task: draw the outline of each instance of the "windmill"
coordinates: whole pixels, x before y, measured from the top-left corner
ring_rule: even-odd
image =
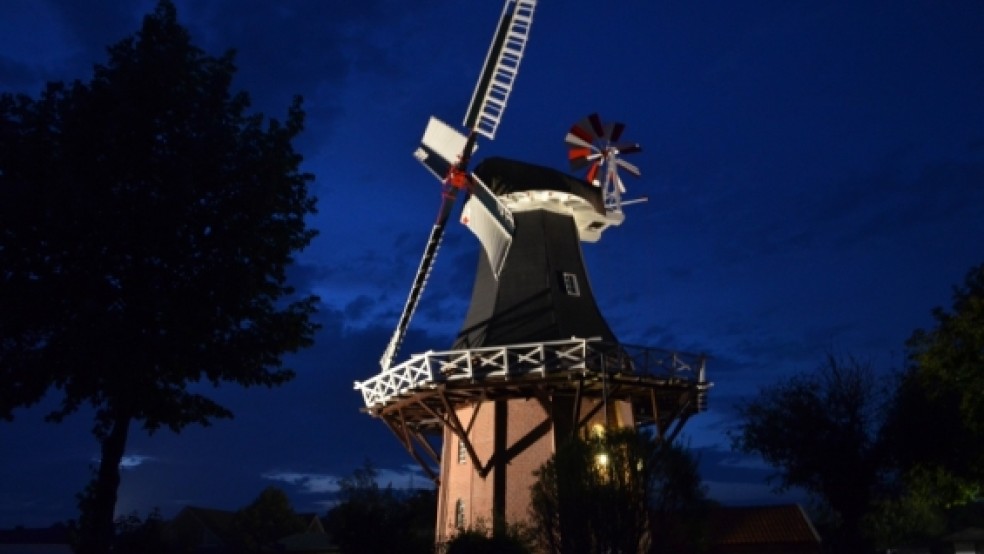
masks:
[[[485,521],[497,526],[525,520],[534,471],[564,442],[596,426],[653,426],[658,437],[671,441],[689,417],[703,409],[708,388],[703,356],[621,344],[601,314],[589,284],[580,244],[599,240],[603,231],[624,221],[624,192],[618,169],[637,175],[638,169],[619,157],[639,150],[638,145],[619,143],[624,125],[603,123],[592,115],[568,132],[569,159],[575,168],[586,168],[596,184],[547,167],[496,157],[485,159],[470,172],[468,168],[479,135],[492,139],[504,110],[529,34],[535,1],[507,0],[464,121],[467,135],[432,116],[415,155],[442,184],[442,202],[400,319],[382,357],[380,374],[354,385],[363,394],[365,412],[383,421],[424,471],[438,484],[437,541],[445,541],[457,530]],[[395,366],[395,358],[429,275],[456,197],[464,190],[468,195],[461,219],[477,236],[481,245],[469,309],[450,350],[415,353]]]

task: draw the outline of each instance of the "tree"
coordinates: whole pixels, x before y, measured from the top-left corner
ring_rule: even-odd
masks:
[[[681,554],[703,552],[708,548],[708,518],[711,502],[706,495],[706,490],[698,471],[698,461],[688,451],[676,444],[668,444],[659,449],[655,463],[656,477],[653,486],[653,496],[650,501],[651,533],[651,552]]]
[[[900,377],[880,437],[887,473],[890,477],[883,495],[868,518],[871,535],[879,546],[896,546],[901,539],[910,544],[924,543],[945,533],[949,528],[950,515],[954,510],[979,498],[983,489],[981,462],[984,458],[984,447],[981,436],[973,431],[962,417],[959,387],[925,381],[918,365],[912,364]]]
[[[363,467],[356,469],[351,476],[340,480],[340,503],[328,512],[326,519],[326,530],[343,553],[384,552],[419,553],[433,553],[435,537],[436,494],[432,490],[398,491],[389,486],[381,488],[377,482],[377,473],[370,462],[366,461]]]
[[[473,528],[463,529],[454,535],[443,550],[444,554],[527,554],[533,551],[531,546],[532,542],[529,530],[524,525],[515,524],[493,525],[491,530],[482,521]]]
[[[886,537],[897,541],[899,536],[915,542],[928,540],[954,528],[948,522],[984,492],[984,426],[981,422],[984,408],[984,264],[969,271],[962,286],[954,287],[952,313],[936,307],[932,312],[937,326],[928,330],[916,330],[906,343],[909,365],[900,377],[882,432],[881,442],[890,468],[896,478],[869,518],[873,536],[885,544]]]
[[[0,95],[0,417],[11,419],[16,408],[35,403],[52,388],[60,393],[60,406],[47,417],[57,422],[87,404],[95,408],[94,434],[101,446],[99,469],[83,503],[82,552],[106,552],[111,541],[121,459],[134,421],[150,434],[165,426],[174,431],[233,415],[207,395],[209,388],[229,381],[244,386],[278,386],[293,377],[281,357],[312,343],[316,297],[298,297],[285,278],[293,253],[305,247],[315,235],[304,220],[316,207],[307,187],[313,177],[299,170],[301,160],[291,143],[301,131],[304,117],[298,97],[289,108],[284,123],[248,113],[248,94],[228,92],[235,69],[232,52],[214,58],[193,45],[170,0],[161,0],[136,34],[109,48],[109,63],[96,66],[91,83],[51,83],[37,97]]]
[[[280,489],[271,486],[266,489],[250,504],[237,512],[233,519],[233,525],[242,542],[241,549],[248,552],[259,552],[268,547],[278,540],[290,535],[304,531],[305,526],[301,519],[294,510],[285,492]]]
[[[883,461],[878,439],[881,426],[885,393],[870,365],[851,358],[841,360],[831,355],[817,371],[794,376],[764,389],[756,396],[738,405],[739,423],[731,433],[734,448],[742,452],[758,454],[776,470],[779,491],[798,486],[814,495],[835,512],[840,524],[832,542],[839,542],[842,551],[861,552],[866,546],[862,523],[881,485]]]
[[[124,516],[118,517],[115,521],[115,530],[116,534],[113,549],[113,553],[124,554],[166,554],[169,550],[163,536],[165,524],[159,510],[155,509],[141,520],[138,513],[134,512]]]
[[[927,392],[931,400],[943,399],[956,401],[963,426],[980,437],[984,437],[984,263],[968,271],[963,286],[954,287],[952,312],[947,312],[941,308],[935,308],[932,313],[936,323],[935,329],[915,331],[907,342],[908,354],[913,366],[912,372],[920,387]]]
[[[682,552],[699,548],[699,537],[682,528],[678,517],[682,511],[699,532],[705,498],[694,460],[680,446],[661,442],[633,429],[611,430],[587,440],[576,439],[564,445],[536,472],[537,480],[531,490],[530,517],[536,541],[543,551],[568,554],[602,552],[624,553],[673,551]]]
[[[900,545],[928,545],[937,540],[951,530],[958,530],[965,527],[951,528],[950,520],[957,510],[979,498],[981,491],[979,486],[961,479],[939,466],[916,466],[898,475],[891,487],[874,505],[865,518],[865,532],[879,549],[887,550]]]

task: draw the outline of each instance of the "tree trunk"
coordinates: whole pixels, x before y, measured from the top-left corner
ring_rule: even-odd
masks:
[[[125,449],[131,417],[127,416],[118,416],[113,422],[110,430],[101,440],[101,457],[97,474],[80,498],[80,533],[77,554],[107,554],[110,550],[114,536],[114,517],[120,481],[120,466]]]

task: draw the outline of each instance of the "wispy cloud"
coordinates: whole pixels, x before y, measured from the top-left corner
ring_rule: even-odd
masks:
[[[298,487],[302,492],[319,494],[328,493],[336,493],[339,489],[339,483],[340,479],[336,476],[328,474],[294,472],[290,471],[272,471],[262,475],[263,479],[282,482]]]
[[[396,489],[430,488],[433,484],[431,480],[427,478],[419,468],[413,465],[405,465],[398,469],[378,469],[376,480],[379,485],[383,487],[392,487]]]
[[[120,465],[121,469],[133,469],[151,461],[155,461],[155,458],[150,456],[135,454],[123,456]]]
[[[321,473],[313,473],[284,470],[269,471],[261,476],[265,479],[286,483],[298,488],[301,492],[311,494],[330,494],[337,493],[341,488],[340,484],[343,478],[336,475]],[[384,488],[403,489],[428,488],[433,484],[419,469],[411,465],[407,465],[397,469],[376,469],[376,481],[377,485]]]

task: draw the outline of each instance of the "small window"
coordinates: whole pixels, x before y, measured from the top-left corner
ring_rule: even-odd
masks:
[[[569,296],[580,296],[579,286],[576,274],[570,273],[563,273],[563,282],[565,290]]]
[[[456,500],[455,509],[455,527],[458,529],[465,529],[465,509],[464,505],[463,500],[459,498]]]
[[[458,463],[463,464],[467,462],[467,451],[465,441],[459,437],[458,440]]]

